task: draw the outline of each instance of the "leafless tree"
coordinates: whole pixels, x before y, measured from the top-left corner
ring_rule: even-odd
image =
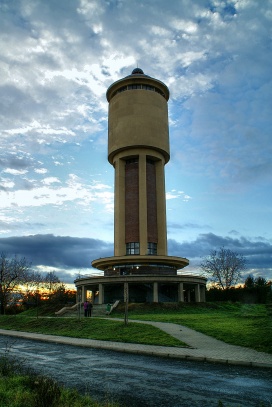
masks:
[[[7,305],[9,297],[13,292],[18,291],[19,286],[23,284],[28,280],[30,272],[30,263],[23,257],[17,257],[16,255],[13,257],[8,257],[5,253],[1,253],[0,256],[0,311],[1,315],[5,313],[5,309]]]
[[[48,272],[45,277],[44,279],[43,286],[48,292],[49,293],[49,297],[50,299],[51,295],[55,293],[62,285],[62,284],[60,281],[60,280],[55,273],[56,272]]]
[[[44,286],[44,279],[40,272],[36,271],[34,271],[31,275],[29,280],[30,286],[34,292],[35,299],[36,305],[36,316],[38,319],[39,311],[39,305],[41,292],[40,291]]]
[[[28,294],[32,297],[34,295],[40,294],[40,290],[43,288],[44,284],[44,278],[41,273],[37,271],[34,271],[29,274],[28,279],[25,285],[25,287],[26,297]]]
[[[245,258],[241,255],[223,247],[218,250],[212,250],[209,256],[206,257],[200,265],[201,268],[204,273],[211,277],[211,280],[219,287],[223,289],[227,289],[236,284],[239,280],[241,276],[241,272],[246,269],[246,262]]]

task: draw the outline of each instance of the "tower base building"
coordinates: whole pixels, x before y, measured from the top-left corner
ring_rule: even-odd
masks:
[[[115,171],[114,202],[114,256],[92,261],[92,267],[104,272],[104,276],[84,277],[74,281],[83,301],[87,296],[87,292],[91,290],[93,299],[100,304],[114,302],[128,297],[130,302],[167,302],[190,301],[201,302],[205,301],[206,278],[184,274],[180,271],[190,263],[188,259],[181,257],[168,256],[167,245],[166,206],[164,168],[170,158],[168,122],[168,107],[169,91],[166,85],[160,81],[145,75],[141,69],[135,68],[130,75],[112,84],[107,91],[107,99],[109,103],[108,136],[108,159]]]

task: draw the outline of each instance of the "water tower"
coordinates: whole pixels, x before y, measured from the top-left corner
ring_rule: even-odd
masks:
[[[99,298],[100,303],[120,298],[124,283],[130,286],[130,295],[136,302],[144,299],[148,301],[183,301],[187,289],[189,299],[191,291],[196,301],[201,301],[204,297],[206,280],[200,277],[190,276],[183,276],[177,272],[189,264],[188,260],[182,257],[168,256],[167,243],[165,180],[164,168],[170,158],[169,140],[168,109],[169,90],[164,83],[145,74],[140,68],[135,68],[130,75],[113,83],[108,89],[106,94],[109,105],[108,130],[108,161],[114,168],[115,177],[114,188],[114,257],[102,258],[93,261],[92,266],[104,272],[104,277],[100,277],[98,284]]]

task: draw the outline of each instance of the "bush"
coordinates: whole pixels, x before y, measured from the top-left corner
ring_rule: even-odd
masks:
[[[31,388],[34,392],[35,407],[48,407],[48,406],[52,407],[57,406],[60,399],[61,393],[60,386],[51,378],[39,375],[35,377],[34,376],[31,382]]]

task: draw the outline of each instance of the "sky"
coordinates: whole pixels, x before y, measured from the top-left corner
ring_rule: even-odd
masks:
[[[248,266],[243,278],[250,274],[272,280],[272,79],[271,72],[272,50],[272,0],[0,0],[0,251],[10,255],[25,256],[35,270],[43,272],[54,271],[64,283],[72,283],[77,276],[100,274],[90,266],[92,260],[113,255],[113,222],[114,172],[107,160],[107,123],[108,105],[105,95],[107,88],[114,82],[128,75],[138,66],[148,75],[164,82],[170,90],[170,99],[168,103],[171,158],[165,169],[167,213],[168,255],[189,258],[190,264],[183,272],[198,274],[201,261],[213,250],[224,247],[245,256]]]

